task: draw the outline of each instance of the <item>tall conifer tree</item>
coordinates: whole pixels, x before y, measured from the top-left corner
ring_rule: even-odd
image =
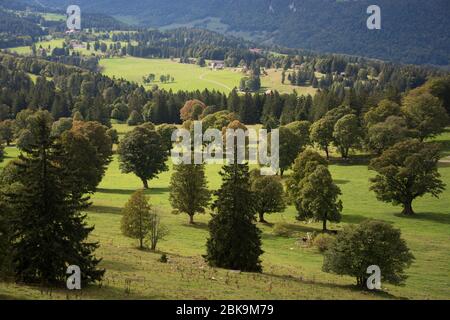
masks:
[[[24,150],[25,154],[20,156],[17,164],[17,186],[9,191],[6,196],[6,200],[11,209],[12,253],[12,259],[14,272],[18,280],[30,283],[38,283],[46,285],[64,283],[67,277],[66,270],[69,265],[76,265],[80,267],[84,284],[93,282],[102,278],[104,271],[97,269],[97,264],[101,261],[92,255],[99,244],[86,241],[93,228],[87,226],[85,220],[86,216],[80,212],[88,207],[87,198],[74,197],[71,191],[71,173],[60,164],[65,156],[61,145],[51,137],[51,118],[49,113],[45,111],[39,111],[30,119],[35,123],[32,127],[32,133],[35,138],[34,143]]]
[[[255,216],[256,212],[255,203],[255,196],[251,191],[249,169],[247,164],[240,165],[236,164],[232,164],[224,166],[221,172],[223,183],[221,187],[215,194],[217,198],[213,205],[213,209],[217,211],[209,223],[209,228],[210,236],[207,242],[207,252],[206,259],[210,265],[223,268],[253,272],[261,272],[261,262],[259,258],[263,252],[261,248],[261,232],[255,225]]]

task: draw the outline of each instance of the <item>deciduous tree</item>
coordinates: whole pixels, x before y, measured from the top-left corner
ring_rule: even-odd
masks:
[[[414,257],[407,246],[406,242],[402,239],[400,230],[394,228],[388,223],[379,221],[369,220],[357,226],[348,226],[341,232],[338,235],[324,255],[323,271],[340,275],[348,275],[356,278],[358,287],[365,288],[370,274],[366,273],[369,266],[376,265],[381,269],[381,280],[395,285],[399,285],[403,283],[407,277],[404,272],[413,262]]]
[[[251,185],[251,189],[255,195],[256,199],[256,210],[259,216],[259,222],[265,223],[264,215],[283,211],[286,209],[286,205],[284,197],[284,192],[283,185],[280,178],[275,176],[261,176],[257,173],[252,173]]]
[[[174,165],[174,171],[171,178],[170,187],[170,202],[173,208],[180,212],[185,213],[189,216],[189,223],[194,224],[194,215],[197,213],[205,213],[205,209],[210,201],[211,195],[208,189],[204,165],[188,164]]]
[[[302,180],[299,185],[298,197],[295,202],[298,212],[297,219],[301,221],[312,219],[316,221],[322,221],[323,225],[323,231],[327,231],[327,221],[334,222],[340,222],[342,209],[342,201],[337,198],[341,193],[341,192],[338,186],[336,186],[329,171],[325,165],[319,165],[316,169]]]
[[[428,93],[417,95],[410,95],[406,96],[403,102],[402,110],[408,121],[410,128],[417,130],[418,136],[422,141],[427,138],[434,137],[442,132],[449,121],[446,111],[443,107],[439,99]]]
[[[1,122],[0,123],[0,140],[2,140],[9,146],[12,141],[13,141],[14,137],[14,121],[12,120],[5,120]]]
[[[310,132],[310,137],[311,141],[317,144],[326,154],[327,159],[329,159],[329,147],[333,141],[333,137],[334,125],[332,120],[326,117],[320,119],[312,124]]]
[[[343,117],[336,122],[333,133],[334,141],[342,156],[342,158],[347,159],[349,155],[349,150],[356,147],[360,142],[361,136],[361,132],[358,119],[356,115],[350,114]]]
[[[148,189],[148,180],[152,179],[162,172],[168,170],[166,163],[168,158],[168,154],[162,138],[158,133],[145,125],[138,127],[126,134],[120,143],[117,152],[119,156],[120,168],[123,173],[133,173],[142,181],[144,188]]]
[[[143,190],[138,190],[132,194],[122,211],[121,228],[123,235],[135,239],[139,240],[139,245],[140,249],[144,249],[144,240],[152,227],[152,221],[155,217],[155,214],[152,208],[148,202],[148,198],[145,195]]]
[[[381,156],[371,161],[370,168],[378,173],[375,177],[370,179],[372,186],[369,188],[376,193],[378,200],[394,204],[403,206],[403,214],[408,215],[414,214],[412,206],[413,200],[426,194],[430,194],[435,197],[442,193],[445,185],[441,181],[437,166],[440,156],[440,149],[438,145],[420,142],[419,140],[412,139],[398,143],[385,151]]]

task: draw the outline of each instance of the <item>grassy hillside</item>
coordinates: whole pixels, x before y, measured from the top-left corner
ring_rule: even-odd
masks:
[[[266,219],[273,224],[284,223],[293,234],[289,237],[274,236],[273,226],[258,225],[263,231],[263,274],[238,273],[219,269],[211,269],[204,262],[201,256],[205,251],[209,215],[196,216],[197,225],[190,226],[186,215],[172,215],[168,199],[168,185],[171,172],[165,172],[150,183],[151,190],[147,192],[150,197],[152,205],[158,209],[170,231],[166,241],[161,242],[158,249],[168,254],[169,264],[158,263],[161,253],[139,251],[135,241],[122,236],[120,232],[121,209],[133,191],[141,187],[141,183],[135,176],[121,174],[115,156],[97,192],[92,198],[93,206],[88,210],[89,222],[96,227],[92,237],[102,244],[96,254],[103,259],[101,265],[108,270],[101,286],[88,287],[78,295],[62,290],[44,293],[38,288],[13,284],[0,283],[0,296],[8,298],[59,299],[121,299],[126,298],[149,299],[380,299],[388,298],[429,299],[450,299],[448,269],[450,262],[450,246],[448,229],[450,224],[450,197],[448,191],[450,184],[450,165],[442,162],[439,169],[448,188],[439,200],[427,196],[414,202],[417,215],[411,218],[399,216],[400,209],[377,201],[373,193],[368,191],[368,179],[372,174],[364,164],[354,165],[333,164],[330,168],[335,180],[342,189],[344,206],[343,221],[340,225],[332,224],[332,228],[340,228],[347,223],[357,223],[367,218],[382,219],[401,229],[403,236],[417,259],[408,271],[409,278],[404,287],[382,286],[386,292],[378,294],[358,291],[353,287],[354,279],[327,274],[321,271],[322,256],[315,248],[305,247],[299,239],[308,232],[320,229],[320,224],[306,224],[295,221],[294,207],[289,207],[285,213],[269,215]],[[210,189],[217,189],[221,183],[218,173],[220,166],[206,166]],[[446,155],[450,155],[450,130],[437,139],[444,145]],[[14,146],[6,149],[8,157],[2,165],[19,154]],[[131,129],[124,125],[115,125],[121,134]]]

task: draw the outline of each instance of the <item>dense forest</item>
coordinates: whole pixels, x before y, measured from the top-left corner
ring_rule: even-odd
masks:
[[[4,48],[25,45],[29,45],[37,38],[46,34],[38,24],[36,20],[31,17],[27,16],[20,17],[16,14],[0,9],[0,48]]]
[[[226,0],[192,0],[187,7],[185,1],[137,0],[94,1],[86,0],[71,1],[41,0],[42,3],[55,7],[63,7],[67,4],[80,4],[85,11],[116,15],[124,15],[133,17],[136,23],[145,26],[163,26],[177,23],[192,24],[202,19],[219,18],[226,27],[226,32],[244,31],[251,35],[259,35],[273,43],[294,48],[301,48],[327,52],[334,52],[365,56],[407,63],[422,64],[448,65],[450,56],[450,44],[448,31],[450,4],[447,0],[432,0],[425,3],[421,0],[380,0],[376,2],[382,9],[382,30],[371,31],[366,28],[367,7],[373,3],[367,0],[355,1],[315,0],[248,0],[244,1]]]

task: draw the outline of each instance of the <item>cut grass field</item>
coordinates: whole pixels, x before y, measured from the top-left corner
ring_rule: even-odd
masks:
[[[282,69],[269,69],[265,71],[269,75],[261,77],[261,86],[266,89],[276,90],[282,93],[290,93],[295,90],[299,95],[306,95],[310,94],[310,95],[314,96],[317,91],[317,89],[310,86],[294,86],[290,84],[287,78],[287,74],[293,70],[289,70],[286,74],[286,79],[284,85],[282,82]]]
[[[50,49],[50,53],[54,48],[62,48],[64,40],[62,39],[54,39],[52,40],[47,40],[36,42],[36,48],[38,48],[42,47],[44,49]],[[32,51],[30,46],[23,46],[19,47],[16,47],[7,49],[10,51],[22,55],[31,55]]]
[[[202,68],[196,65],[190,64],[179,64],[177,60],[173,61],[169,59],[147,59],[131,57],[123,57],[119,58],[102,59],[100,62],[102,69],[102,73],[110,77],[123,78],[143,85],[143,77],[152,73],[156,75],[156,82],[145,86],[149,88],[154,84],[163,89],[176,91],[181,90],[203,90],[204,88],[213,89],[228,93],[234,88],[239,86],[240,81],[245,75],[241,72],[239,68],[226,68],[223,70],[212,70],[206,67]],[[278,91],[281,93],[290,93],[296,90],[298,94],[309,94],[314,95],[317,90],[311,87],[303,87],[286,84],[281,84],[281,70],[269,69],[266,76],[261,76],[261,93],[269,89]],[[173,83],[163,83],[159,82],[159,76],[169,74],[176,79]]]
[[[52,13],[43,13],[41,14],[42,18],[43,18],[48,21],[64,21],[68,18],[66,16],[62,14]]]
[[[35,43],[37,49],[41,47],[47,50],[47,54],[51,53],[53,49],[58,48],[63,48],[64,39],[58,38],[57,39],[47,40],[40,41]],[[101,57],[105,55],[99,50],[95,51],[93,47],[95,43],[91,42],[91,47],[89,51],[85,48],[76,48],[72,51],[80,52],[79,53],[86,56],[91,56],[93,55]],[[14,52],[21,55],[31,55],[32,51],[31,46],[23,46],[19,47],[8,48],[9,51]],[[101,42],[105,43],[108,47],[115,42],[111,40],[101,40]],[[121,45],[126,46],[128,42],[121,42]],[[83,43],[86,45],[86,42]]]
[[[120,230],[121,208],[135,190],[141,188],[141,182],[133,175],[121,174],[116,155],[97,192],[92,198],[93,205],[88,212],[89,223],[96,226],[91,238],[101,243],[96,255],[103,258],[100,266],[107,270],[102,286],[92,286],[76,293],[60,289],[42,293],[39,288],[9,283],[0,283],[0,298],[49,299],[365,299],[449,299],[450,229],[450,164],[441,163],[439,170],[448,187],[439,199],[425,197],[414,201],[416,216],[408,218],[399,215],[401,209],[378,201],[369,189],[368,178],[374,174],[364,165],[334,164],[330,166],[335,181],[342,190],[344,209],[342,223],[329,226],[336,229],[371,218],[384,220],[401,229],[402,235],[415,256],[416,260],[407,272],[409,277],[404,288],[383,284],[383,293],[362,292],[354,287],[355,279],[346,276],[342,277],[321,272],[322,256],[315,248],[303,246],[299,240],[306,232],[320,231],[321,225],[317,223],[307,224],[296,221],[294,207],[289,207],[284,213],[268,215],[267,219],[271,224],[282,223],[293,233],[290,237],[275,236],[272,225],[258,225],[263,232],[263,274],[242,273],[209,268],[203,260],[207,235],[208,214],[195,217],[197,225],[190,226],[186,215],[173,215],[169,202],[169,184],[171,171],[163,173],[150,182],[151,189],[147,191],[151,203],[161,215],[163,223],[168,226],[170,233],[165,241],[160,242],[157,253],[137,250],[137,241],[122,236]],[[206,166],[209,188],[216,189],[220,186],[219,166]],[[444,147],[447,155],[450,150],[450,130],[437,139]],[[18,156],[17,148],[10,147],[6,149],[8,158],[1,165]],[[114,125],[122,135],[131,128],[124,125]],[[168,255],[169,263],[165,264],[158,262],[162,252]]]
[[[239,81],[243,76],[240,72],[229,69],[213,71],[208,68],[202,68],[196,65],[188,64],[183,64],[167,59],[148,59],[131,57],[117,58],[103,59],[99,62],[102,68],[102,73],[110,77],[123,78],[143,85],[143,77],[152,73],[156,75],[156,82],[145,86],[150,89],[155,83],[159,87],[168,90],[172,89],[173,91],[184,90],[192,91],[197,90],[202,90],[205,88],[218,90],[222,92],[229,92],[235,87],[239,85]],[[163,83],[159,82],[160,75],[165,75],[169,74],[176,80],[171,83]]]

